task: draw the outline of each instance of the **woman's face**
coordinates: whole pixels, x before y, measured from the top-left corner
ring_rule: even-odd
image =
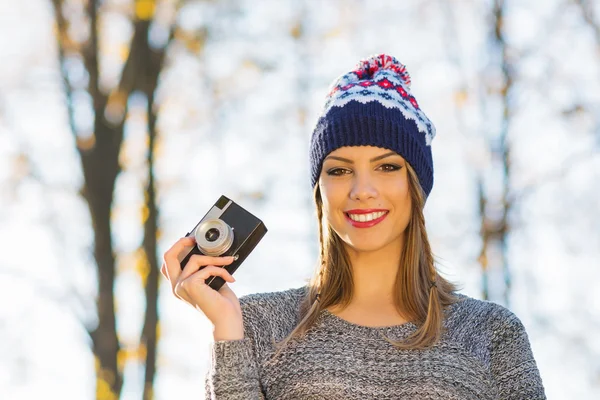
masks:
[[[352,146],[340,148],[332,152],[325,158],[319,179],[320,190],[323,203],[323,212],[332,228],[344,242],[359,252],[377,251],[389,245],[398,246],[410,219],[411,207],[406,162],[401,156],[391,150],[370,146]]]

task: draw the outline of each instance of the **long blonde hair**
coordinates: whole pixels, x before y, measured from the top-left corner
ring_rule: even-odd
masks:
[[[457,300],[454,294],[456,286],[440,276],[434,265],[434,261],[425,227],[423,209],[425,201],[424,193],[414,169],[406,162],[412,206],[411,218],[406,229],[404,250],[399,261],[399,272],[396,278],[394,294],[394,300],[397,310],[403,317],[417,326],[417,330],[406,339],[397,341],[384,338],[399,349],[419,349],[434,345],[443,333],[443,308]],[[322,310],[334,305],[346,306],[351,302],[353,285],[352,268],[342,240],[333,230],[327,222],[323,222],[322,200],[318,182],[314,190],[314,199],[317,213],[319,230],[320,255],[316,270],[308,284],[308,290],[300,305],[301,320],[291,333],[280,342],[273,344],[281,350],[292,338],[302,336],[313,326]],[[327,234],[325,238],[323,224],[327,225]]]

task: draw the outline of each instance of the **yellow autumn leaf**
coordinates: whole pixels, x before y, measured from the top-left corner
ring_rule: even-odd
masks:
[[[115,378],[113,373],[107,370],[102,368],[98,357],[95,356],[96,381],[96,400],[117,400],[116,394],[112,391],[111,386],[114,382]]]
[[[293,38],[297,39],[301,37],[303,31],[302,27],[303,28],[302,24],[300,21],[296,21],[292,26],[290,30],[290,34]]]
[[[178,29],[176,28],[174,32],[174,39],[177,41],[181,42],[185,42],[187,39],[188,35],[187,31],[186,31],[182,29]]]
[[[136,346],[135,345],[122,348],[118,351],[117,356],[117,363],[119,371],[123,371],[128,361],[132,361],[140,363],[144,363],[146,359],[147,351],[145,344],[140,344]]]
[[[141,214],[142,224],[144,224],[147,220],[149,216],[149,209],[146,204],[144,204],[141,209]]]
[[[125,366],[129,357],[128,354],[128,350],[125,348],[121,348],[117,353],[117,367],[120,372],[124,371]]]
[[[468,93],[466,89],[461,89],[454,93],[455,94],[454,98],[455,102],[459,108],[464,106],[468,99]]]
[[[198,38],[192,38],[194,39],[190,39],[185,42],[186,46],[186,47],[191,53],[196,54],[200,54],[204,46],[204,41]]]
[[[157,137],[155,138],[154,147],[154,154],[156,159],[160,158],[163,155],[164,151],[164,141],[162,137],[158,132],[158,127],[157,130]]]
[[[488,266],[488,259],[486,254],[484,253],[478,257],[478,261],[484,271],[487,270]]]
[[[96,399],[99,400],[115,400],[117,399],[116,395],[112,391],[109,384],[104,380],[102,379],[97,379],[96,386]]]
[[[95,145],[95,135],[93,134],[86,134],[81,136],[77,136],[76,143],[77,146],[79,150],[83,151],[87,151],[92,149]]]
[[[112,91],[109,96],[107,103],[110,104],[124,106],[126,103],[128,98],[128,94],[124,91],[120,90],[117,89]]]
[[[139,248],[136,252],[135,259],[136,260],[135,265],[135,270],[139,275],[142,281],[142,285],[145,287],[148,276],[150,271],[150,265],[148,261],[147,256],[143,248]]]
[[[147,352],[147,348],[145,344],[143,343],[141,343],[137,348],[136,350],[135,357],[138,362],[142,363],[146,360]]]
[[[128,151],[128,147],[125,143],[120,150],[119,153],[118,157],[119,165],[122,169],[126,170],[128,166],[131,162],[131,158]]]
[[[154,15],[156,7],[156,3],[155,0],[135,0],[135,15],[137,19],[142,20],[151,20]]]
[[[130,51],[130,47],[126,45],[122,44],[123,45],[118,46],[118,50],[119,58],[122,62],[125,62],[129,56]]]
[[[200,54],[205,45],[206,39],[206,33],[202,32],[197,32],[193,33],[182,29],[176,29],[174,36],[176,41],[181,43],[192,53],[196,54]]]
[[[126,92],[117,89],[112,91],[109,96],[105,110],[105,117],[110,123],[116,124],[124,118],[126,105],[128,99],[128,95]]]

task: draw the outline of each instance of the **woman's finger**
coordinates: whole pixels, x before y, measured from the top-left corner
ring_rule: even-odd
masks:
[[[208,286],[205,282],[210,276],[219,276],[227,282],[234,282],[235,279],[225,268],[217,266],[205,266],[204,268],[191,274],[188,278],[179,280],[174,287],[173,292],[175,296],[190,303],[195,303],[200,304],[203,300],[197,295],[206,289],[202,286]],[[195,298],[195,302],[188,300],[191,298]],[[208,289],[212,291],[214,289],[210,288]]]
[[[180,275],[178,282],[174,285],[173,292],[175,296],[191,304],[192,305],[201,303],[202,299],[198,298],[198,294],[205,290],[200,286],[208,286],[205,282],[205,280],[212,276],[220,276],[227,282],[234,282],[235,278],[223,267],[209,265],[211,266],[205,266],[202,270],[194,272],[187,278],[182,278],[184,274]]]
[[[200,280],[203,282],[211,276],[220,276],[225,280],[229,282],[234,282],[235,278],[223,267],[218,266],[214,266],[210,265],[192,274],[194,281]],[[186,279],[187,282],[191,279]]]
[[[231,283],[235,281],[233,277],[224,267],[214,266],[206,266],[202,269],[197,271],[187,278],[177,283],[175,291],[180,298],[184,299],[194,306],[198,306],[206,312],[206,307],[210,308],[214,308],[214,300],[223,296],[223,290],[219,290],[219,293],[209,286],[206,281],[210,277],[214,277],[218,276],[227,282]],[[223,289],[223,285],[220,289]]]
[[[195,239],[192,237],[185,237],[180,239],[169,249],[164,253],[164,257],[165,271],[170,282],[173,290],[181,272],[181,266],[179,258],[180,253],[187,247],[193,246],[195,243]]]
[[[211,257],[197,254],[192,256],[184,268],[178,279],[180,281],[182,281],[197,271],[202,267],[209,265],[220,266],[229,265],[234,261],[234,257],[230,256],[224,257]]]

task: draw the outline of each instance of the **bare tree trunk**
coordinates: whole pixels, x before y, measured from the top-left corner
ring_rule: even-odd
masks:
[[[157,331],[159,320],[157,304],[158,300],[159,276],[159,268],[157,254],[158,209],[156,202],[156,191],[153,171],[156,133],[155,125],[156,117],[152,111],[152,104],[154,96],[150,95],[148,99],[148,109],[149,147],[147,160],[148,164],[148,180],[145,197],[148,211],[148,217],[144,225],[144,235],[143,244],[144,252],[147,256],[150,269],[146,282],[145,290],[146,300],[146,310],[142,332],[141,342],[146,348],[145,372],[143,400],[153,400],[153,384],[156,371],[156,365]]]
[[[494,197],[493,191],[486,192],[482,181],[478,181],[481,219],[481,228],[482,246],[479,259],[482,269],[482,293],[484,299],[490,299],[490,279],[498,278],[502,274],[503,284],[501,296],[504,304],[508,305],[511,280],[506,243],[509,228],[508,217],[512,209],[512,201],[510,194],[511,160],[510,161],[511,150],[510,145],[507,141],[507,135],[512,116],[510,97],[513,85],[512,65],[507,52],[508,47],[503,31],[503,27],[505,15],[505,5],[503,0],[494,0],[492,14],[494,25],[492,41],[499,59],[502,76],[502,84],[497,93],[501,96],[501,112],[502,116],[500,129],[497,139],[491,141],[492,169],[498,172],[495,176],[501,175],[503,179],[499,191],[499,197]]]
[[[137,21],[129,55],[124,66],[116,97],[125,111],[117,123],[107,121],[104,114],[110,98],[99,90],[98,45],[98,0],[90,0],[86,7],[90,23],[90,38],[79,50],[89,74],[88,90],[93,100],[93,109],[95,117],[93,139],[84,146],[78,146],[84,178],[83,195],[89,206],[95,238],[94,251],[98,274],[98,297],[97,302],[98,324],[90,334],[96,361],[97,385],[97,398],[119,398],[123,383],[123,375],[116,359],[120,349],[116,327],[116,320],[114,304],[115,258],[113,247],[110,216],[116,179],[121,170],[118,159],[122,142],[127,100],[130,93],[136,89],[142,90],[148,98],[148,132],[150,146],[148,152],[148,179],[145,196],[148,217],[144,222],[144,237],[142,245],[150,266],[150,270],[145,289],[147,307],[141,341],[146,350],[146,366],[144,399],[152,399],[152,385],[156,370],[156,353],[158,316],[157,309],[158,285],[158,262],[156,252],[157,223],[158,219],[153,171],[156,130],[156,116],[152,109],[154,94],[164,57],[165,48],[155,51],[150,48],[148,41],[149,20]],[[58,31],[59,60],[63,67],[68,52],[74,49],[67,49],[69,23],[62,12],[63,0],[53,0]],[[77,136],[73,117],[72,90],[64,68],[63,77],[69,109],[69,117],[73,133]]]
[[[98,386],[105,382],[109,385],[111,393],[118,397],[122,387],[122,376],[118,368],[117,358],[120,348],[116,328],[114,301],[115,257],[113,250],[110,219],[113,195],[116,178],[120,171],[118,157],[123,137],[123,119],[116,126],[106,120],[104,114],[108,99],[99,89],[98,40],[98,5],[96,0],[91,0],[88,4],[87,11],[90,21],[90,39],[82,51],[89,78],[89,92],[93,100],[93,108],[95,117],[94,128],[95,145],[90,148],[80,151],[84,177],[84,196],[88,203],[93,223],[94,235],[94,256],[97,264],[98,278],[98,297],[97,301],[98,325],[90,334],[93,344],[93,350],[97,361],[96,366]],[[101,392],[103,386],[99,386],[97,390],[98,397],[105,397]]]
[[[156,127],[157,116],[154,109],[155,92],[162,67],[167,46],[158,51],[151,49],[148,40],[149,21],[138,21],[136,30],[142,33],[134,38],[137,42],[135,48],[139,50],[138,54],[132,55],[139,58],[140,66],[137,76],[136,88],[144,92],[147,98],[147,124],[149,143],[147,158],[148,177],[145,193],[146,207],[148,211],[148,217],[144,223],[144,230],[143,249],[148,261],[150,270],[145,284],[146,309],[140,342],[146,349],[145,371],[143,400],[153,400],[153,385],[156,369],[157,330],[159,319],[157,306],[159,283],[159,262],[157,254],[158,210],[156,199],[156,187],[154,173],[154,161],[157,132]],[[171,33],[169,41],[173,40]]]
[[[118,128],[110,127],[102,117],[102,113],[96,112],[96,121],[95,126],[96,144],[92,149],[81,152],[81,156],[85,180],[84,195],[88,203],[93,224],[95,242],[94,247],[94,256],[97,264],[98,276],[98,297],[97,301],[98,317],[98,325],[90,334],[93,344],[93,350],[97,360],[97,376],[110,385],[112,393],[116,394],[120,393],[122,382],[122,377],[118,369],[117,360],[117,355],[120,349],[116,329],[114,303],[115,258],[111,240],[111,232],[110,215],[112,203],[112,195],[116,178],[119,171],[118,160],[119,147],[122,140],[122,123]]]

